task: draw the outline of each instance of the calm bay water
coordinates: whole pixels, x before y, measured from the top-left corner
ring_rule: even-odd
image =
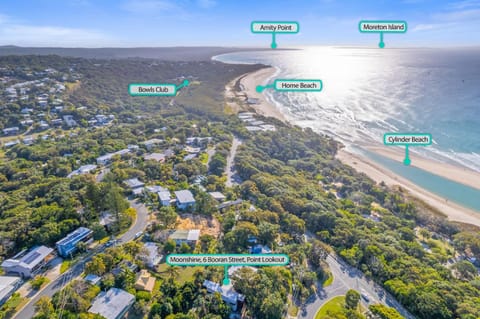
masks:
[[[322,93],[280,93],[266,89],[265,94],[294,123],[334,136],[347,145],[381,144],[383,133],[388,132],[424,132],[433,134],[434,146],[414,149],[423,155],[480,171],[480,49],[392,49],[338,48],[322,47],[299,50],[244,52],[221,55],[214,58],[225,63],[263,63],[278,68],[275,78],[289,78],[322,79],[324,86]]]
[[[422,156],[466,167],[480,172],[480,48],[472,49],[397,49],[316,47],[297,50],[280,50],[232,53],[218,56],[213,59],[227,63],[260,63],[277,67],[277,72],[273,78],[322,79],[324,87],[321,93],[303,93],[265,91],[267,98],[273,103],[294,123],[332,136],[340,140],[351,150],[366,145],[382,145],[383,134],[387,132],[418,132],[431,133],[434,142],[432,146],[414,148]],[[374,160],[432,192],[480,212],[480,191],[412,167],[408,167],[375,154],[367,154]]]

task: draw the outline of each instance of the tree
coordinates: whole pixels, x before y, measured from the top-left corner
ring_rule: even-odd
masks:
[[[48,278],[43,276],[37,275],[31,282],[31,286],[33,289],[37,290],[42,287],[41,286],[49,281],[49,279]]]
[[[163,249],[165,253],[165,254],[169,254],[173,252],[175,250],[176,246],[176,242],[172,239],[168,239],[165,243]]]
[[[478,273],[477,269],[476,268],[472,263],[466,260],[462,260],[453,265],[452,269],[455,271],[459,278],[465,281],[469,281],[473,279]]]
[[[104,290],[106,291],[111,288],[115,285],[115,278],[112,273],[107,273],[109,274],[104,275],[102,281],[102,285]]]
[[[360,294],[355,290],[351,289],[347,291],[345,301],[345,305],[347,309],[351,309],[353,310],[357,308],[360,300]]]
[[[169,207],[161,207],[158,214],[157,214],[159,222],[163,224],[164,228],[168,229],[172,228],[176,226],[178,214],[172,206],[167,206]]]
[[[106,271],[106,266],[103,260],[103,259],[98,256],[93,256],[90,262],[86,263],[85,268],[85,272],[90,274],[94,274],[100,276],[102,276]]]
[[[99,240],[104,238],[108,236],[108,234],[104,226],[103,226],[98,223],[95,223],[90,226],[90,229],[92,229],[93,235],[93,239],[95,240]]]
[[[47,296],[42,296],[37,302],[35,305],[36,316],[35,314],[34,319],[52,319],[57,318],[53,305],[50,298]]]
[[[376,305],[371,305],[369,306],[369,310],[374,314],[380,317],[380,319],[401,319],[405,318],[395,309],[390,307],[388,307],[382,304],[374,304]]]
[[[282,298],[278,292],[274,292],[272,295],[265,299],[264,299],[260,309],[260,313],[258,314],[258,318],[263,319],[281,319],[284,310],[285,304]]]
[[[124,198],[121,191],[120,187],[113,183],[109,183],[108,186],[104,201],[105,208],[109,211],[115,216],[117,225],[117,230],[121,229],[120,228],[121,215],[129,206],[128,202]]]
[[[176,266],[170,266],[166,269],[165,273],[166,272],[169,278],[174,278],[178,277],[179,273],[179,268]]]

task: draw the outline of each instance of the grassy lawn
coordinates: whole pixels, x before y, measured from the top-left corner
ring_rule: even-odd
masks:
[[[288,315],[295,317],[298,315],[299,308],[293,304],[289,304],[288,311]]]
[[[331,299],[325,304],[323,305],[317,313],[315,317],[315,319],[319,319],[327,317],[328,314],[342,313],[342,309],[345,303],[345,296],[338,296]]]
[[[62,274],[66,272],[70,267],[72,263],[72,260],[64,260],[61,265],[60,268],[60,274]]]
[[[1,318],[5,318],[7,319],[12,317],[14,313],[22,307],[29,300],[26,298],[20,297],[19,293],[14,293],[10,299],[0,308],[0,316]]]
[[[202,153],[199,157],[200,160],[202,164],[207,165],[209,157],[207,153]]]
[[[333,278],[334,280],[333,274],[329,273],[328,274],[327,278],[324,281],[322,285],[323,287],[327,287],[331,285],[333,282]]]
[[[203,267],[178,267],[178,275],[175,280],[181,284],[185,283],[185,282],[193,280],[193,276],[195,272],[197,269],[201,269]],[[161,277],[165,279],[168,278],[167,269],[167,268],[172,266],[170,266],[164,263],[165,264],[158,265],[157,270]]]

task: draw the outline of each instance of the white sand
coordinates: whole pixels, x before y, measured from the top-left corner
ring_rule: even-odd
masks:
[[[442,197],[432,193],[418,186],[406,179],[394,173],[373,161],[365,157],[356,155],[348,152],[342,149],[337,154],[337,158],[345,164],[349,165],[358,171],[364,173],[378,183],[382,181],[391,186],[396,185],[400,186],[414,196],[418,198],[446,215],[449,220],[475,225],[480,227],[480,214],[474,211],[459,205],[450,201],[447,201]],[[444,169],[440,163],[435,163],[442,169]],[[412,163],[416,160],[413,158]]]
[[[446,215],[449,220],[475,225],[480,227],[480,214],[472,210],[451,202],[418,186],[406,179],[394,173],[378,164],[370,159],[349,153],[344,150],[339,150],[337,156],[342,162],[355,168],[356,170],[364,173],[377,182],[383,181],[389,186],[398,185],[410,192],[411,194]],[[412,165],[448,179],[479,189],[480,189],[480,173],[452,165],[438,162],[423,158],[410,151],[410,157],[412,161]],[[258,113],[285,121],[285,116],[260,93],[256,92],[256,85],[265,85],[267,80],[277,71],[272,67],[250,73],[243,77],[240,82],[244,88],[244,92],[250,98],[254,98],[258,99],[259,103],[252,106]],[[400,148],[388,147],[366,147],[369,150],[398,161],[403,161],[405,151]]]
[[[240,80],[240,82],[244,89],[243,93],[244,93],[250,98],[258,99],[258,103],[250,105],[256,110],[257,114],[258,113],[268,117],[273,117],[285,122],[286,120],[285,116],[273,105],[268,101],[263,93],[258,93],[256,90],[257,85],[265,85],[270,78],[276,73],[276,69],[272,67],[268,67],[248,74]]]

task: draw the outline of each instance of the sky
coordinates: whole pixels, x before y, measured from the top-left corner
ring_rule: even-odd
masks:
[[[378,34],[366,34],[358,32],[358,21],[363,20],[405,20],[408,24],[407,34],[385,34],[385,43],[391,47],[447,47],[480,45],[480,0],[378,0],[370,1],[348,0],[255,0],[74,0],[2,0],[0,4],[0,45],[74,47],[205,46],[250,46],[261,47],[270,45],[271,36],[264,34],[251,34],[250,23],[255,20],[266,21],[298,21],[301,31],[297,34],[277,35],[278,47],[312,46],[319,45],[368,46],[379,42]]]

